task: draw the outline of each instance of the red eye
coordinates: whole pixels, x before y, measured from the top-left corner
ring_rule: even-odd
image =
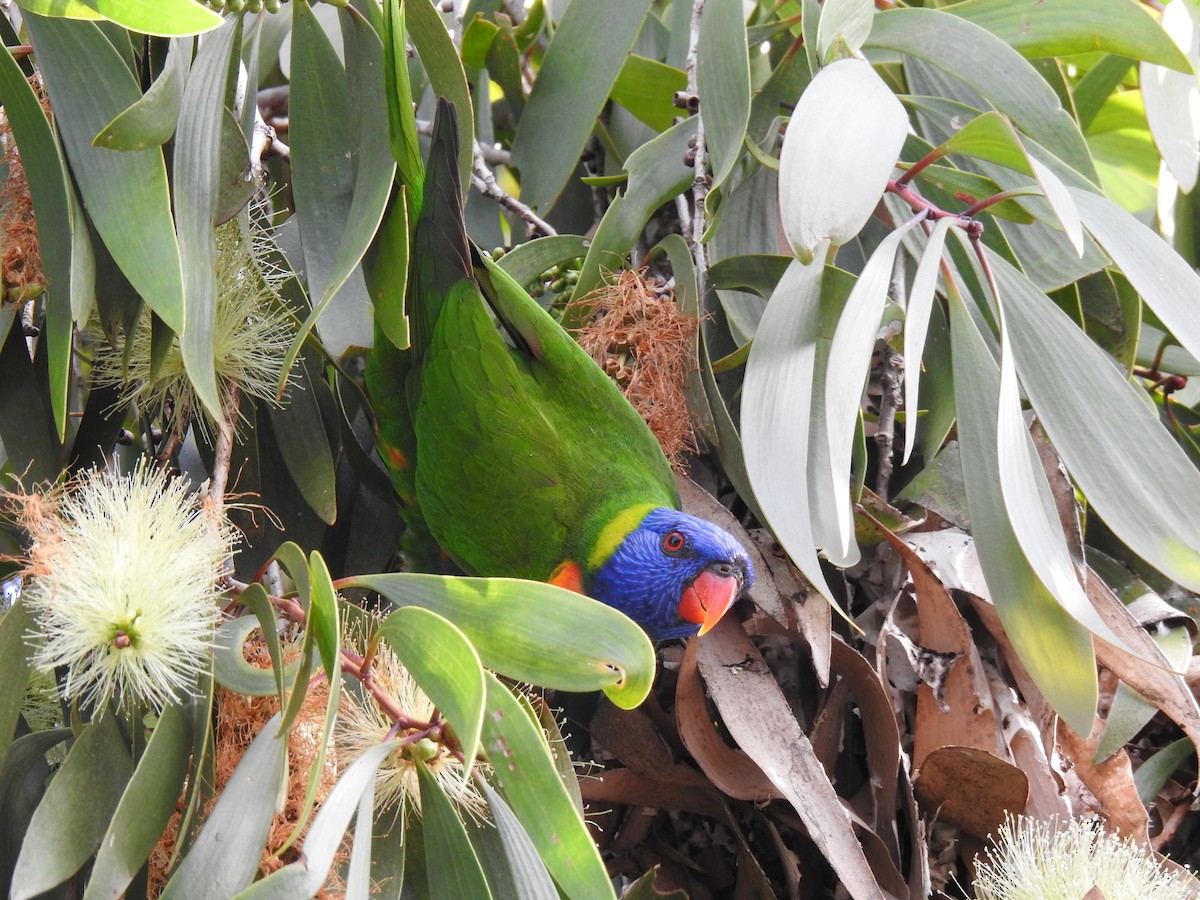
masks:
[[[664,536],[662,543],[663,549],[670,553],[676,553],[682,550],[686,544],[686,540],[683,534],[677,531],[673,531]]]

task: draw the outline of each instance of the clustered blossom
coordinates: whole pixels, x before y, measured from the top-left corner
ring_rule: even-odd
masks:
[[[443,743],[427,738],[419,738],[408,743],[386,757],[376,773],[375,805],[378,811],[393,809],[403,803],[419,816],[421,810],[419,781],[415,759],[420,759],[458,810],[480,821],[485,817],[486,803],[472,780],[467,778],[463,761]],[[395,722],[369,697],[359,698],[347,691],[343,696],[338,719],[336,735],[340,762],[347,766],[369,749],[395,737],[406,738],[405,732],[393,733]],[[395,701],[396,705],[412,720],[428,722],[435,714],[435,705],[421,689],[393,651],[385,644],[379,644],[370,671],[377,688]]]
[[[164,473],[143,462],[126,476],[110,470],[87,472],[61,491],[25,497],[20,519],[34,541],[25,570],[28,581],[22,596],[37,619],[35,665],[44,670],[64,667],[63,697],[101,706],[110,698],[160,707],[187,692],[208,664],[219,607],[218,577],[232,546],[232,532],[222,517],[205,506],[183,478],[169,481]]]
[[[278,381],[296,326],[281,297],[281,286],[291,275],[270,260],[275,246],[269,231],[252,214],[249,227],[236,218],[216,230],[217,303],[213,342],[213,365],[223,393],[233,386],[242,394],[275,403]],[[201,429],[210,434],[215,424],[199,400],[186,370],[178,337],[174,337],[157,369],[152,364],[152,323],[149,309],[143,311],[132,333],[114,347],[105,346],[96,357],[96,383],[118,387],[122,400],[149,411],[174,403],[176,429],[194,414]]]
[[[1107,900],[1143,900],[1182,900],[1192,896],[1192,880],[1187,873],[1170,871],[1143,848],[1104,830],[1099,820],[1072,820],[1066,823],[1046,822],[1025,816],[1008,819],[985,856],[976,857],[977,874],[973,883],[976,900],[1077,900],[1097,889]]]

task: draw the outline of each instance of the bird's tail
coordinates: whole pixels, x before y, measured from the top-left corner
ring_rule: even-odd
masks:
[[[470,247],[466,231],[458,160],[459,150],[458,119],[454,104],[444,98],[438,98],[428,161],[425,172],[422,209],[413,236],[410,253],[411,265],[406,303],[411,326],[413,347],[418,359],[427,346],[446,296],[458,281],[472,276]]]

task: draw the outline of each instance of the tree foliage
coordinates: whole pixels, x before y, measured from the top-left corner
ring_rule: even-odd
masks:
[[[1138,843],[1184,854],[1197,824],[1189,810],[1200,710],[1188,679],[1200,578],[1200,417],[1187,378],[1200,372],[1195,184],[1200,164],[1200,18],[1186,0],[1155,10],[1131,0],[966,0],[903,5],[862,0],[470,0],[230,1],[20,0],[0,22],[5,181],[0,189],[0,463],[7,478],[0,671],[0,880],[13,895],[346,896],[652,896],[666,884],[702,896],[812,896],[837,883],[852,897],[921,896],[947,886],[1010,813],[1047,821],[1095,812]],[[678,409],[664,427],[688,452],[684,505],[739,534],[756,558],[754,601],[704,637],[658,648],[618,612],[550,585],[412,571],[438,559],[428,537],[405,525],[376,452],[404,422],[363,391],[362,356],[407,344],[406,281],[429,119],[438,96],[456,103],[471,236],[572,331],[636,402]],[[192,590],[149,547],[193,552],[126,526],[159,503],[149,485],[182,506],[177,522],[209,517],[222,547],[236,526],[237,553],[213,572],[223,613],[187,659],[170,641],[172,591]],[[552,706],[567,703],[575,755],[607,764],[579,782]],[[151,645],[165,652],[100,674],[86,667]],[[73,588],[85,617],[46,612]],[[180,476],[170,490],[147,466]],[[598,707],[571,695],[604,690]]]

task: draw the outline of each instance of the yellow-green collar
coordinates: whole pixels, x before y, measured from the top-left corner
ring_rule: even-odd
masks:
[[[653,503],[645,503],[626,508],[613,517],[600,531],[588,557],[588,571],[595,572],[605,564],[628,535],[638,527],[645,518],[657,505]]]

